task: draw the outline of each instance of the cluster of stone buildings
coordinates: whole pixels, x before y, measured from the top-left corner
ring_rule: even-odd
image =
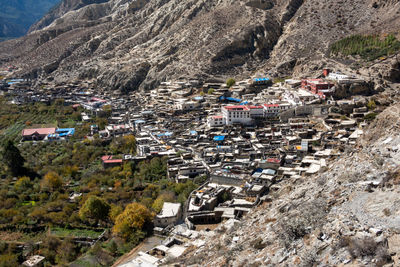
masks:
[[[279,189],[279,182],[285,179],[295,180],[318,173],[326,169],[330,160],[340,155],[346,144],[354,144],[358,137],[363,134],[364,116],[369,112],[365,107],[366,99],[362,97],[336,101],[325,90],[333,90],[337,81],[323,79],[318,84],[327,83],[329,88],[316,86],[316,92],[312,87],[302,86],[302,80],[288,80],[279,84],[255,84],[247,81],[239,82],[231,88],[219,83],[199,83],[195,81],[162,83],[156,90],[141,96],[141,106],[130,113],[132,129],[137,141],[137,157],[147,158],[157,156],[168,156],[168,177],[177,182],[183,182],[201,176],[206,176],[208,181],[192,193],[180,212],[164,212],[156,218],[157,232],[165,234],[187,246],[196,241],[196,231],[203,229],[211,229],[221,222],[239,219],[260,203],[268,200],[268,193]],[[153,265],[162,264],[166,258],[171,257],[167,248],[163,247],[144,252],[137,260],[142,261],[151,260]],[[172,211],[172,206],[165,208]],[[318,93],[324,93],[324,98]]]
[[[156,232],[166,234],[175,241],[142,253],[135,261],[155,266],[162,263],[166,257],[179,256],[185,249],[184,242],[196,242],[196,229],[212,228],[222,221],[239,219],[260,203],[268,200],[268,193],[279,189],[279,182],[285,179],[296,180],[322,171],[327,167],[329,160],[339,155],[346,144],[354,144],[363,131],[364,117],[368,112],[365,98],[359,97],[337,101],[332,97],[337,83],[361,82],[355,78],[324,70],[325,78],[289,79],[273,85],[269,78],[260,77],[238,82],[229,89],[223,82],[189,80],[163,83],[150,92],[133,92],[129,95],[122,95],[117,92],[96,92],[88,87],[84,90],[78,87],[63,91],[55,98],[63,98],[66,104],[83,106],[87,120],[105,112],[105,105],[109,110],[107,117],[108,123],[103,130],[94,124],[88,136],[98,135],[102,138],[110,138],[130,134],[135,135],[137,151],[135,155],[122,155],[118,157],[105,155],[101,159],[105,168],[121,165],[127,161],[138,161],[159,157],[168,157],[168,178],[178,183],[205,176],[207,182],[192,193],[184,205],[165,203],[163,210],[155,219]]]

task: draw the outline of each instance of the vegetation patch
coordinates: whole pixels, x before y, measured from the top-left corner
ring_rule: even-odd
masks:
[[[358,56],[367,61],[371,61],[375,60],[379,58],[388,56],[400,51],[400,43],[392,33],[384,38],[374,35],[353,35],[345,38],[332,44],[330,48],[330,56],[340,56],[344,57],[353,56]]]
[[[75,238],[88,238],[95,239],[99,237],[102,233],[102,231],[98,231],[87,229],[71,229],[63,228],[55,227],[57,228],[52,228],[51,231],[52,235],[54,235],[60,238],[70,237]]]

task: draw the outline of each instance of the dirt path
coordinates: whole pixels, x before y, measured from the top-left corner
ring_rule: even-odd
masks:
[[[133,259],[138,256],[139,252],[143,252],[147,251],[160,244],[163,239],[159,237],[155,236],[154,236],[147,238],[129,252],[120,257],[113,265],[112,267],[116,267],[123,264],[127,263]]]

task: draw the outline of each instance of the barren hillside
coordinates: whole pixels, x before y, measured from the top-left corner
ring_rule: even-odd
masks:
[[[243,0],[181,1],[141,0],[79,1],[65,0],[31,29],[32,33],[21,39],[0,43],[0,63],[18,65],[22,74],[32,77],[48,78],[63,81],[74,79],[95,79],[99,86],[113,89],[134,90],[138,88],[149,88],[163,80],[182,77],[201,78],[214,77],[243,76],[257,72],[270,72],[275,75],[288,75],[294,71],[298,74],[308,72],[324,64],[329,44],[345,36],[356,33],[386,33],[396,31],[399,25],[398,11],[400,6],[399,1],[337,1],[295,0],[273,1]]]

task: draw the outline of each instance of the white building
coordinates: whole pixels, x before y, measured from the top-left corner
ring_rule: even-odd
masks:
[[[275,117],[279,116],[280,113],[289,109],[290,109],[291,105],[288,103],[283,103],[281,104],[264,104],[264,116],[267,117]]]
[[[40,255],[35,255],[28,258],[22,265],[29,267],[34,267],[41,266],[43,261],[44,261],[45,257],[44,257]]]
[[[329,79],[338,81],[343,79],[347,79],[351,78],[347,75],[337,72],[335,73],[331,72],[331,74],[330,72],[327,78]]]
[[[175,106],[177,110],[179,110],[186,111],[195,109],[199,107],[200,107],[201,104],[199,102],[189,101],[187,100],[189,99],[180,99],[176,102]]]
[[[226,124],[226,122],[225,118],[221,115],[215,115],[213,116],[209,116],[207,119],[207,123],[208,127],[215,127],[222,126]]]
[[[156,216],[154,220],[154,226],[156,227],[160,227],[164,228],[172,224],[172,225],[176,224],[179,220],[182,214],[181,208],[181,204],[179,203],[174,203],[164,202],[164,204],[161,212],[157,215]]]
[[[250,110],[250,117],[253,118],[260,118],[264,117],[264,110],[263,106],[248,106],[248,107]]]
[[[118,135],[122,135],[130,133],[132,129],[132,126],[128,124],[122,124],[120,125],[110,125],[106,126],[105,130],[110,138],[110,136]]]
[[[358,79],[354,77],[349,76],[345,74],[343,74],[339,72],[333,73],[335,72],[331,72],[327,77],[327,79],[336,81],[340,84],[356,83],[363,82],[363,80],[362,79]]]
[[[250,108],[246,106],[242,106],[238,105],[240,106],[228,106],[222,107],[222,114],[225,119],[226,123],[226,125],[231,125],[236,123],[240,124],[247,125],[251,124],[253,121],[250,115]]]

